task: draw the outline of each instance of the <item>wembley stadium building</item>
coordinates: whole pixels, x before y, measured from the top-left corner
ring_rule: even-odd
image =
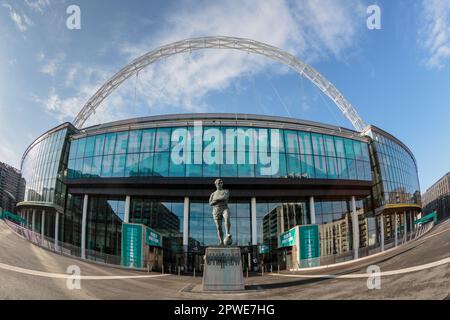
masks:
[[[187,114],[152,116],[83,127],[84,122],[106,96],[133,73],[125,68],[104,85],[86,105],[72,124],[64,123],[40,136],[25,151],[22,162],[22,173],[26,183],[25,200],[18,204],[26,228],[52,249],[85,259],[140,268],[164,269],[202,270],[205,247],[218,244],[217,234],[208,200],[215,188],[214,181],[219,177],[230,192],[229,206],[233,244],[241,248],[243,265],[257,271],[262,266],[287,269],[330,264],[358,258],[385,250],[406,240],[415,228],[414,221],[421,210],[421,203],[416,161],[408,147],[395,137],[377,127],[364,125],[342,95],[315,70],[289,55],[291,68],[296,62],[303,69],[301,75],[311,80],[340,107],[346,107],[346,114],[357,130],[353,130],[326,124],[283,117],[243,114]],[[153,51],[130,64],[133,72],[155,61],[155,54],[181,52],[185,45],[192,49],[219,48],[229,40],[235,50],[241,46],[257,54],[282,53],[279,49],[250,40],[222,37],[185,40]],[[141,260],[138,264],[129,263],[130,255]],[[286,63],[279,54],[273,59]],[[138,230],[137,242],[132,236]],[[139,229],[129,229],[124,226],[135,226]],[[265,53],[257,52],[262,46]]]

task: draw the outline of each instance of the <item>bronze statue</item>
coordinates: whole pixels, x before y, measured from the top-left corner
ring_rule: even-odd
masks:
[[[215,184],[217,190],[210,195],[209,203],[212,208],[212,213],[217,229],[219,241],[219,245],[232,245],[232,238],[230,232],[230,226],[231,228],[230,219],[229,209],[228,207],[229,191],[223,189],[223,181],[220,179],[216,179]],[[224,239],[223,238],[222,222],[223,218],[225,221],[226,235]]]

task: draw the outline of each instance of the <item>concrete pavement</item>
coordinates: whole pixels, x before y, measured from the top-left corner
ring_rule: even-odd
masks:
[[[283,272],[279,274],[267,274],[246,279],[248,292],[235,294],[215,294],[198,292],[201,282],[199,277],[170,275],[162,276],[160,274],[132,271],[93,264],[53,253],[32,244],[12,232],[4,222],[0,222],[0,299],[444,299],[450,296],[450,264],[445,261],[441,265],[428,267],[420,271],[406,272],[405,268],[424,265],[450,257],[450,220],[436,227],[421,239],[414,241],[382,255],[342,266],[321,270],[294,272]],[[82,276],[96,276],[96,279],[81,279],[81,290],[69,290],[66,285],[67,279],[57,277],[51,274],[66,276],[67,268],[72,265],[80,266]],[[368,265],[378,265],[382,273],[397,270],[400,274],[381,276],[381,290],[368,290],[366,273]],[[360,275],[356,278],[322,278],[325,274],[334,276],[347,275],[353,277]],[[104,277],[123,277],[110,280]],[[132,278],[137,276],[146,276],[146,278]]]

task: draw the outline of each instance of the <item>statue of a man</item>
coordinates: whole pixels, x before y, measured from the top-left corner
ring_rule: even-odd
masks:
[[[229,209],[228,207],[229,191],[223,189],[223,181],[220,179],[216,179],[215,184],[217,190],[210,195],[209,203],[212,208],[212,213],[217,229],[219,241],[219,245],[232,245],[232,240],[230,232],[230,226],[231,228],[230,219]],[[223,237],[222,222],[223,218],[225,221],[226,235],[224,240]]]

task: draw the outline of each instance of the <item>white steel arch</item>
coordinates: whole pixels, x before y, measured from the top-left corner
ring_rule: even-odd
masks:
[[[77,128],[81,128],[90,116],[109,95],[126,80],[151,64],[168,57],[185,52],[190,52],[203,49],[232,49],[262,55],[284,64],[294,70],[302,76],[309,80],[331,99],[339,108],[347,119],[351,122],[355,129],[362,133],[367,126],[347,99],[340,93],[336,87],[317,71],[312,67],[297,58],[291,54],[273,46],[253,40],[249,39],[233,37],[214,36],[212,37],[206,37],[186,39],[162,46],[151,51],[132,61],[118,72],[97,90],[97,92],[90,98],[77,115],[74,120],[74,124]]]

